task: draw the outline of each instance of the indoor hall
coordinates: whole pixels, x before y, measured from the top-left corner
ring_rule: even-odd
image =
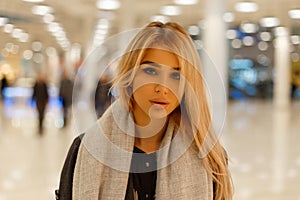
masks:
[[[69,148],[74,138],[91,126],[102,113],[104,108],[93,105],[96,101],[95,97],[102,73],[108,73],[108,78],[115,71],[113,62],[138,28],[151,21],[176,21],[183,25],[193,40],[203,63],[203,71],[212,102],[212,114],[218,119],[219,137],[229,156],[228,164],[231,172],[234,189],[234,200],[300,199],[300,193],[297,188],[300,183],[300,148],[298,144],[300,136],[300,3],[295,0],[255,1],[247,2],[234,0],[190,1],[162,1],[104,0],[94,1],[68,0],[64,1],[44,0],[0,0],[0,77],[1,81],[0,156],[1,160],[0,181],[0,200],[31,199],[55,199],[54,190],[58,188],[60,173]],[[36,101],[32,98],[35,81],[39,79],[40,73],[47,82],[48,99],[42,123],[40,127]],[[73,96],[73,104],[66,107],[60,92],[63,78],[69,78],[74,84],[73,94],[69,93],[67,97]],[[105,2],[110,2],[107,8]]]
[[[245,101],[230,101],[227,108],[227,115],[221,139],[229,155],[229,164],[235,189],[234,199],[243,200],[265,200],[269,199],[278,200],[286,199],[295,200],[300,199],[300,194],[298,188],[300,181],[300,157],[298,144],[300,137],[299,131],[300,127],[300,102],[294,101],[289,109],[275,109],[271,101],[249,100]],[[72,124],[64,129],[55,127],[55,118],[62,118],[61,113],[51,109],[47,110],[45,131],[42,137],[36,133],[36,120],[33,109],[17,107],[9,110],[18,112],[22,109],[23,115],[5,116],[1,117],[1,137],[0,153],[2,160],[0,177],[1,181],[0,190],[0,200],[55,199],[54,190],[58,188],[59,177],[67,151],[73,139],[77,134]]]

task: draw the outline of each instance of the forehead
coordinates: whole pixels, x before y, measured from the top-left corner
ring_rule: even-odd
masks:
[[[153,48],[151,49],[146,50],[146,52],[142,60],[142,63],[146,61],[150,61],[155,63],[167,66],[174,68],[178,68],[179,66],[179,64],[178,57],[173,53],[165,50]]]

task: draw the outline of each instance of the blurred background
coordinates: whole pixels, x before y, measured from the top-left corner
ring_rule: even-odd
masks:
[[[300,192],[298,188],[300,182],[300,0],[253,0],[249,1],[231,0],[166,0],[159,1],[135,0],[0,0],[0,78],[1,82],[0,127],[0,200],[55,199],[54,191],[58,186],[60,172],[68,149],[73,139],[78,135],[72,115],[72,90],[75,78],[79,75],[86,59],[101,45],[105,46],[105,41],[124,31],[141,27],[151,21],[176,21],[183,25],[193,39],[200,56],[208,55],[215,67],[214,71],[205,65],[208,61],[204,59],[202,68],[207,81],[211,86],[213,98],[221,100],[215,104],[214,112],[225,112],[217,106],[226,105],[226,118],[221,131],[221,140],[229,155],[229,163],[235,188],[234,200],[283,200],[300,200]],[[107,80],[99,80],[94,84],[98,74],[91,71],[82,84],[92,84],[89,100],[94,104],[97,117],[101,116],[104,109],[98,105],[108,105],[103,100],[103,85],[107,86]],[[126,42],[121,37],[114,48],[108,47],[103,54],[112,54],[114,49],[122,48]],[[216,80],[216,76],[223,81],[221,86]],[[82,110],[82,117],[87,114]],[[226,94],[224,98],[224,87]]]

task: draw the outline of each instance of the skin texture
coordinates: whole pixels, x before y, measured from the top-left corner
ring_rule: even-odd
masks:
[[[163,136],[168,115],[178,107],[180,100],[178,90],[180,79],[179,63],[177,58],[173,53],[158,49],[151,49],[146,52],[146,54],[142,60],[141,65],[133,81],[133,113],[135,121],[138,126],[137,131],[140,135],[136,140],[136,145],[147,151],[155,151],[157,148]]]

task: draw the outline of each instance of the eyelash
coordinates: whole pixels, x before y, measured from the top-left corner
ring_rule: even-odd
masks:
[[[156,75],[159,73],[156,71],[157,70],[150,67],[146,67],[148,68],[144,68],[142,69],[144,73],[145,72],[147,74],[152,75]],[[180,73],[176,72],[172,72],[174,73],[171,73],[170,77],[175,80],[180,80]]]

